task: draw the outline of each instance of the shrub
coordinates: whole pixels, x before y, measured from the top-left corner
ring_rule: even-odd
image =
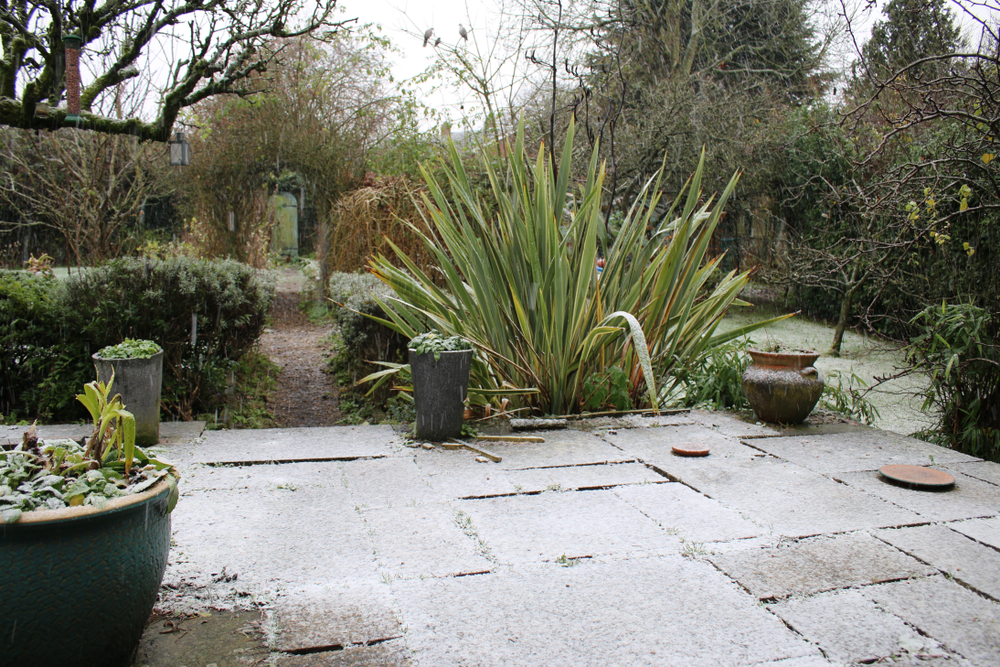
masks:
[[[921,333],[913,339],[907,349],[907,359],[913,369],[925,371],[930,375],[930,386],[926,394],[923,409],[938,408],[940,419],[936,428],[916,435],[932,442],[984,458],[1000,461],[1000,328],[1000,317],[974,304],[944,304],[923,309],[911,322],[921,328]]]
[[[733,342],[714,348],[686,367],[677,370],[677,376],[682,384],[683,392],[675,401],[682,407],[693,407],[700,406],[716,409],[749,410],[750,404],[742,389],[742,376],[750,364],[750,357],[746,351],[750,344],[746,340]]]
[[[274,293],[273,282],[267,275],[233,260],[206,261],[179,257],[161,261],[130,259],[115,260],[67,280],[65,293],[82,338],[94,351],[132,337],[158,342],[164,349],[164,369],[163,406],[167,413],[189,420],[199,411],[208,411],[210,403],[232,383],[238,360],[254,346],[263,330]]]
[[[391,290],[371,274],[349,273],[333,273],[329,284],[331,299],[341,306],[332,311],[339,330],[337,352],[331,361],[331,371],[340,376],[341,384],[354,384],[361,378],[379,369],[373,362],[380,361],[398,362],[406,359],[406,349],[409,338],[401,335],[371,317],[384,318],[386,314],[376,300],[375,296],[385,299],[392,294]],[[388,398],[388,389],[374,393],[373,402],[381,404]]]
[[[75,392],[87,381],[93,379],[93,367],[88,357],[86,344],[76,333],[72,325],[67,323],[66,301],[63,286],[58,280],[25,272],[0,270],[0,415],[9,420],[32,417],[70,419],[84,416],[84,412],[74,399]]]
[[[450,197],[438,180],[425,171],[430,195],[423,196],[431,232],[421,237],[438,268],[424,272],[399,249],[393,249],[403,268],[381,255],[372,262],[372,271],[395,291],[395,298],[382,300],[389,317],[382,321],[409,338],[429,327],[470,340],[477,350],[472,367],[470,400],[497,400],[504,394],[520,394],[526,406],[550,415],[581,410],[585,380],[613,366],[627,375],[627,394],[635,406],[657,406],[661,389],[677,382],[670,377],[674,368],[694,361],[705,351],[770,322],[762,322],[742,330],[715,334],[718,323],[747,281],[748,274],[728,273],[710,288],[720,258],[706,258],[710,238],[737,180],[735,175],[715,205],[699,203],[703,164],[663,217],[659,208],[659,174],[647,183],[627,215],[613,243],[607,243],[601,204],[603,177],[596,150],[576,192],[571,176],[573,127],[568,132],[558,173],[540,149],[533,170],[525,151],[523,122],[502,174],[488,165],[490,192],[484,197],[477,193],[454,146],[447,175]],[[605,267],[598,280],[596,265],[599,246],[604,246]]]

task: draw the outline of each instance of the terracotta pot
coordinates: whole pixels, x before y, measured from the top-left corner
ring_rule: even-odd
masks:
[[[0,524],[0,637],[0,664],[25,666],[38,665],[85,665],[97,667],[123,667],[129,663],[152,610],[165,569],[170,545],[169,484],[161,481],[150,489],[138,494],[112,499],[104,509],[87,506],[28,512],[13,524]]]
[[[753,362],[742,377],[742,387],[755,413],[762,421],[775,423],[796,424],[805,420],[817,403],[823,391],[824,382],[820,373],[813,365],[820,355],[812,351],[765,352],[753,349],[748,349]]]

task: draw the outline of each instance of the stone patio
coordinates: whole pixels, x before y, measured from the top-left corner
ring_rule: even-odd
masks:
[[[135,665],[252,665],[484,665],[635,665],[812,667],[861,664],[994,666],[1000,660],[1000,466],[888,432],[852,425],[817,425],[785,430],[741,421],[730,415],[695,411],[656,419],[635,418],[570,424],[572,428],[541,433],[545,443],[481,443],[503,459],[498,463],[478,463],[474,452],[408,443],[389,426],[206,432],[197,424],[164,426],[164,455],[178,463],[183,495],[173,515],[174,544],[157,611],[168,618],[151,622]],[[956,477],[955,489],[939,492],[910,490],[881,480],[877,468],[892,463],[931,465]],[[713,449],[704,459],[674,456],[671,444],[706,443]]]

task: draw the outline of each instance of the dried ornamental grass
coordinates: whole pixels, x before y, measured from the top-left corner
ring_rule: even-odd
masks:
[[[400,248],[422,269],[428,270],[434,263],[419,236],[409,225],[414,225],[423,233],[428,233],[420,208],[424,205],[420,203],[422,189],[404,176],[378,177],[373,185],[356,190],[343,196],[333,208],[328,221],[328,239],[330,251],[330,271],[350,273],[365,268],[370,257],[392,254],[390,243]]]

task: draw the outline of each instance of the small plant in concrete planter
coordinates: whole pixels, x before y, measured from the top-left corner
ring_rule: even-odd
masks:
[[[428,332],[415,337],[408,343],[408,349],[420,354],[433,353],[436,360],[440,360],[440,356],[442,352],[472,350],[472,345],[465,339],[459,336],[455,336],[445,337],[435,332]]]
[[[141,446],[156,445],[159,439],[159,415],[163,351],[159,345],[149,340],[125,339],[122,343],[103,348],[93,356],[99,380],[108,383],[112,377],[118,378],[118,390],[134,415],[136,426],[136,442]]]
[[[170,540],[170,513],[178,498],[177,475],[171,465],[147,455],[135,442],[134,420],[117,395],[112,395],[112,384],[97,381],[86,384],[83,394],[76,396],[90,411],[95,427],[89,439],[39,442],[35,426],[28,429],[16,449],[0,452],[0,559],[5,564],[0,573],[0,651],[4,664],[87,665],[122,667],[129,663],[154,603],[166,565]]]
[[[429,332],[413,338],[408,345],[411,376],[413,382],[417,437],[428,440],[441,441],[461,436],[466,397],[471,368],[472,346],[468,341],[458,336],[445,337],[435,332]]]
[[[115,345],[107,346],[94,355],[97,358],[107,360],[130,359],[148,359],[163,351],[161,347],[153,341],[141,339],[125,339],[122,343]]]

